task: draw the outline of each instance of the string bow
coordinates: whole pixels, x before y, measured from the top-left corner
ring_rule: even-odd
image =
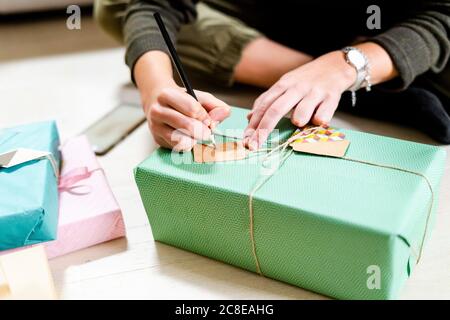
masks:
[[[99,168],[93,170],[89,170],[89,168],[84,166],[85,167],[79,167],[71,170],[65,174],[60,177],[59,185],[58,188],[61,192],[65,191],[75,193],[74,190],[81,187],[83,186],[77,186],[78,183],[91,177],[94,172],[103,170]],[[85,194],[90,192],[84,192],[78,194]]]

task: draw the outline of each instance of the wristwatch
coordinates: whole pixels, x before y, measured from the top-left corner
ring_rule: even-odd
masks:
[[[354,47],[346,47],[342,49],[345,56],[346,62],[356,69],[357,75],[356,79],[352,86],[347,89],[352,92],[352,106],[356,106],[356,91],[365,85],[366,91],[371,91],[370,70],[370,66],[369,61],[365,54],[359,49]]]

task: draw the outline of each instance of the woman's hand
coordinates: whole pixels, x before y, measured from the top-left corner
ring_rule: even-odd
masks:
[[[141,95],[142,102],[149,126],[155,140],[159,145],[178,151],[189,151],[196,144],[196,140],[209,140],[212,128],[227,117],[230,112],[230,106],[206,92],[196,91],[197,101],[182,88],[177,85],[172,76],[171,60],[166,53],[159,51],[149,51],[139,58],[134,68],[133,73]]]
[[[149,101],[146,104],[145,110],[150,129],[156,142],[163,147],[170,148],[176,151],[190,151],[195,144],[197,140],[209,140],[211,135],[211,129],[226,118],[230,112],[230,108],[227,104],[208,93],[200,91],[195,91],[198,101],[197,101],[182,88],[178,87],[175,83],[170,83],[157,88],[153,88]]]
[[[256,150],[265,142],[268,136],[283,116],[293,109],[291,120],[294,125],[301,127],[311,122],[317,125],[327,124],[332,118],[337,107],[342,93],[352,85],[356,78],[356,70],[345,61],[344,53],[340,51],[334,51],[320,57],[285,74],[268,90],[255,100],[252,111],[248,115],[249,123],[244,134],[245,138],[244,143],[252,150]]]

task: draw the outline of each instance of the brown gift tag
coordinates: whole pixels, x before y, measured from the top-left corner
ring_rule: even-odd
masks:
[[[231,161],[244,159],[247,157],[248,151],[243,145],[244,144],[240,141],[236,142],[228,142],[216,145],[216,147],[200,144],[196,144],[193,149],[194,157],[194,161],[198,163],[219,162]]]
[[[295,142],[291,144],[292,148],[296,151],[320,155],[335,157],[343,157],[345,154],[350,142],[349,140],[342,140],[340,141],[332,141],[309,143]]]

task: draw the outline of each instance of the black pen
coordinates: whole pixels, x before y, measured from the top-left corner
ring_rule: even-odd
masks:
[[[191,95],[194,99],[198,101],[198,100],[192,87],[185,71],[182,65],[178,55],[169,35],[166,28],[161,16],[157,11],[153,15],[156,21],[165,42],[170,54],[171,58],[180,77],[183,84],[186,89],[187,93]],[[210,141],[215,147],[216,145],[213,132],[211,134],[211,139]]]

